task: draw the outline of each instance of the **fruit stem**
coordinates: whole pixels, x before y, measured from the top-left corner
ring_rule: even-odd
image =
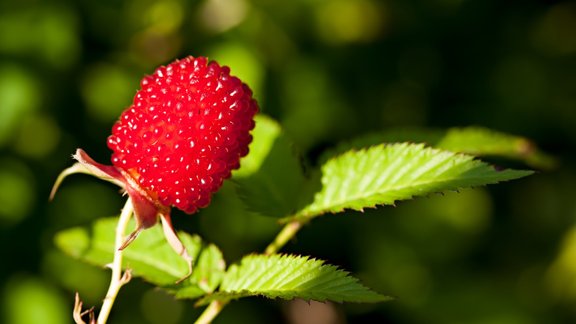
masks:
[[[264,254],[269,255],[273,254],[279,251],[288,241],[292,239],[301,228],[303,223],[299,221],[292,221],[284,226],[284,227],[276,237],[273,242],[269,244],[265,250]]]
[[[283,229],[277,235],[273,242],[268,245],[263,254],[269,255],[273,254],[279,251],[286,243],[292,239],[301,228],[304,223],[296,220],[289,223],[285,225]],[[207,308],[203,312],[200,317],[196,320],[195,324],[206,324],[211,323],[214,319],[228,303],[228,301],[216,300],[211,302]]]
[[[121,248],[123,244],[127,226],[133,213],[133,207],[131,199],[129,197],[122,210],[116,229],[115,246],[114,257],[113,262],[110,266],[112,272],[110,285],[97,320],[97,324],[105,324],[107,320],[117,295],[121,287],[129,281],[131,276],[129,270],[122,275],[122,261],[123,251]]]

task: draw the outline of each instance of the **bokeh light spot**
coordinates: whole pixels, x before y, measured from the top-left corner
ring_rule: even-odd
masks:
[[[318,6],[316,14],[317,30],[319,37],[328,43],[339,44],[359,42],[369,42],[374,40],[383,34],[385,30],[386,20],[385,7],[380,3],[368,0],[336,0],[334,1],[327,1]]]
[[[568,230],[561,245],[559,253],[556,259],[551,265],[547,274],[546,282],[551,295],[558,299],[572,302],[576,301],[576,226],[575,226]]]
[[[492,209],[492,201],[488,193],[481,188],[476,188],[472,189],[467,189],[456,192],[447,193],[437,199],[431,199],[422,203],[428,206],[424,209],[431,212],[431,216],[448,225],[452,228],[460,232],[467,233],[480,233],[485,230],[491,221]]]
[[[40,92],[34,78],[22,69],[14,65],[5,65],[0,67],[0,146],[11,140],[14,132],[18,128],[21,121],[24,117],[39,106],[40,102]]]
[[[226,31],[240,24],[245,18],[249,10],[248,3],[244,0],[209,0],[204,2],[198,13],[199,13],[199,19],[204,27],[209,31],[217,33]]]
[[[290,136],[297,144],[304,151],[333,136],[338,137],[347,131],[346,127],[353,127],[357,116],[353,115],[338,92],[334,91],[334,84],[320,62],[301,60],[286,66],[283,83],[283,102],[286,110],[281,122]]]
[[[32,277],[23,277],[20,275],[16,275],[10,279],[6,285],[3,296],[4,309],[6,310],[5,317],[5,323],[18,324],[29,324],[33,323],[54,324],[69,323],[71,307],[58,292],[57,290],[40,279]]]
[[[76,17],[70,10],[63,7],[54,7],[44,6],[13,12],[4,12],[0,18],[0,52],[25,55],[36,58],[40,58],[52,66],[58,68],[66,68],[76,62],[80,49],[80,45]]]
[[[82,95],[87,105],[88,113],[94,118],[105,123],[109,123],[115,121],[123,110],[130,105],[138,84],[137,78],[131,76],[128,72],[117,66],[106,64],[98,64],[90,68],[85,75],[82,84]]]
[[[262,90],[262,86],[264,75],[264,69],[260,61],[256,56],[249,48],[242,44],[230,42],[217,45],[208,50],[207,54],[209,58],[218,61],[221,65],[225,65],[230,67],[232,75],[236,76],[241,79],[244,83],[248,84],[253,92],[257,100],[261,101]]]
[[[6,224],[13,224],[18,222],[28,216],[34,204],[35,198],[35,193],[33,181],[33,177],[30,171],[26,166],[15,160],[2,160],[0,163],[0,222]]]
[[[80,295],[84,303],[88,305],[93,305],[101,303],[102,297],[105,296],[109,281],[109,273],[105,270],[72,258],[64,253],[51,248],[47,252],[43,260],[43,269],[46,274],[56,282],[60,284],[72,292],[77,291]]]
[[[567,55],[576,53],[576,4],[572,2],[564,2],[554,6],[545,13],[539,22],[535,24],[533,35],[535,45],[546,53],[557,55]]]
[[[144,316],[150,323],[166,324],[170,324],[179,322],[183,312],[182,302],[169,295],[162,291],[156,289],[147,291],[142,298],[141,303],[141,309]]]
[[[423,88],[416,83],[400,81],[391,85],[382,92],[382,108],[380,112],[381,119],[384,125],[420,125],[425,124],[428,100],[427,95]]]
[[[372,287],[378,291],[386,291],[393,295],[401,296],[405,305],[416,306],[421,305],[426,302],[429,297],[433,284],[433,279],[427,265],[421,262],[418,252],[400,242],[389,240],[384,244],[372,245],[371,248],[362,253],[360,261],[362,264],[362,268],[371,269],[372,278],[373,282]]]
[[[60,130],[52,118],[41,114],[31,114],[23,119],[20,129],[15,139],[14,146],[16,151],[25,156],[36,158],[42,158],[47,156],[54,150],[56,149],[60,139]]]
[[[156,33],[167,34],[173,33],[179,29],[182,23],[184,15],[183,16],[184,9],[182,8],[182,4],[176,1],[158,1],[148,9],[148,19],[151,27]]]
[[[148,65],[153,66],[166,63],[174,58],[180,51],[182,44],[182,38],[180,32],[181,27],[185,17],[186,10],[181,1],[175,0],[167,0],[163,1],[129,1],[126,14],[128,19],[127,25],[130,30],[129,41],[130,55],[135,58]]]
[[[492,85],[499,98],[505,102],[506,106],[522,110],[543,101],[547,92],[548,86],[546,71],[537,60],[524,57],[510,57],[497,65],[494,72]]]
[[[63,228],[80,224],[102,217],[114,215],[118,215],[122,204],[122,195],[114,187],[106,183],[95,181],[87,176],[82,179],[75,179],[71,177],[62,186],[59,190],[50,206],[49,215],[51,221]]]

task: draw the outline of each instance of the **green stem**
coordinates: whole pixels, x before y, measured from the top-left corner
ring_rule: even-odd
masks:
[[[284,227],[276,237],[272,243],[266,248],[264,254],[269,255],[273,254],[277,252],[289,241],[293,238],[300,229],[302,227],[303,223],[299,221],[292,221],[284,226]]]
[[[200,317],[196,320],[195,324],[207,324],[212,322],[217,315],[218,315],[228,302],[229,301],[215,300],[210,303],[208,307],[204,310]]]
[[[264,254],[268,255],[273,254],[277,252],[289,241],[296,235],[303,225],[302,221],[292,221],[284,226],[284,227],[278,234],[272,243],[269,244],[265,250]],[[211,302],[196,321],[195,324],[206,324],[211,323],[214,319],[222,310],[228,303],[228,301],[216,300]]]
[[[111,280],[110,285],[97,320],[97,324],[105,324],[108,318],[113,305],[120,289],[129,279],[129,272],[122,274],[122,252],[121,248],[124,242],[124,237],[128,223],[129,222],[133,212],[133,207],[130,197],[123,208],[116,228],[115,249],[113,262],[110,266],[112,270]]]

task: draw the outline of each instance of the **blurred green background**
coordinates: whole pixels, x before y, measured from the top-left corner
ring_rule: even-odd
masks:
[[[89,177],[76,176],[66,181],[53,202],[48,204],[48,193],[58,173],[72,163],[70,156],[80,146],[101,162],[110,161],[105,142],[114,121],[130,103],[142,76],[177,57],[206,55],[226,65],[252,87],[263,111],[281,122],[304,155],[314,161],[325,148],[367,132],[405,126],[441,128],[455,126],[480,125],[530,138],[561,161],[558,167],[521,180],[495,186],[418,200],[367,212],[325,216],[305,227],[283,251],[315,256],[355,273],[366,285],[398,299],[379,305],[335,305],[336,314],[352,323],[575,323],[576,319],[576,1],[427,0],[304,0],[282,1],[248,0],[23,0],[0,1],[0,294],[1,323],[70,323],[74,291],[79,291],[86,305],[100,306],[108,284],[109,272],[70,259],[54,248],[53,237],[57,231],[118,213],[123,203],[115,187]],[[192,217],[175,213],[175,227],[198,233],[221,247],[229,263],[246,253],[262,250],[280,228],[272,220],[241,211],[232,186],[227,183],[209,208]],[[190,301],[176,301],[136,278],[122,290],[109,323],[189,323],[200,314]],[[216,321],[222,323],[267,323],[287,320],[289,314],[300,305],[254,298],[230,304]]]

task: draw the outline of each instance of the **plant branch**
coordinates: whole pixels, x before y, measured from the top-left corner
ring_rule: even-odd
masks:
[[[129,197],[122,210],[116,229],[115,246],[114,257],[113,262],[110,266],[112,272],[110,285],[97,320],[97,324],[105,324],[107,320],[120,288],[130,280],[131,277],[130,270],[122,274],[122,252],[121,248],[124,242],[124,238],[127,226],[133,212],[133,206],[130,198]]]
[[[195,321],[195,324],[208,324],[212,322],[216,316],[220,313],[223,308],[227,305],[228,301],[216,300],[210,303],[208,307],[204,310],[200,317]]]
[[[276,237],[273,242],[269,244],[265,250],[264,254],[269,255],[273,254],[279,251],[286,243],[292,239],[301,228],[303,224],[301,221],[295,220],[285,225],[284,227]]]

